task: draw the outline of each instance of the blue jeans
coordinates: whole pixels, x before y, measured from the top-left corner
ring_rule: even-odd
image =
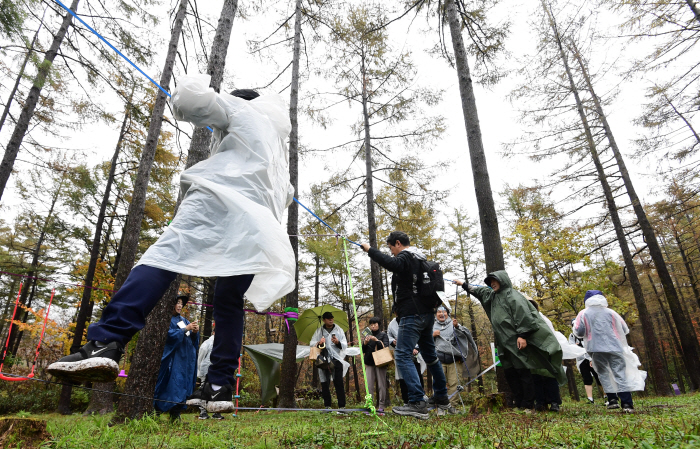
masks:
[[[418,402],[423,400],[424,392],[412,359],[413,350],[417,343],[421,355],[428,366],[433,378],[433,388],[435,397],[447,397],[447,385],[446,378],[441,365],[437,357],[433,336],[434,314],[411,315],[400,318],[395,354],[396,364],[402,374],[408,390],[408,396],[409,402]]]
[[[124,284],[113,296],[103,312],[100,321],[89,326],[86,339],[107,343],[116,341],[125,346],[137,332],[144,327],[146,318],[176,278],[178,273],[144,265],[139,265],[133,268]],[[211,364],[207,376],[209,382],[220,385],[230,384],[234,385],[235,375],[241,350],[244,318],[244,295],[255,277],[251,274],[218,278],[215,285],[213,317],[217,325],[211,356]]]

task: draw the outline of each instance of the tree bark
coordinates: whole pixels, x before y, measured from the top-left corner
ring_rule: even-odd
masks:
[[[180,281],[179,275],[149,315],[139,337],[134,353],[131,366],[131,374],[127,379],[125,393],[133,395],[151,398],[154,391],[168,327]],[[142,219],[144,212],[147,189],[163,118],[167,97],[160,89],[152,113],[146,143],[143,150],[124,233],[124,240],[115,282],[115,290],[121,287],[134,264]],[[161,86],[167,90],[171,79],[176,55],[188,4],[188,0],[180,0],[174,22],[163,72],[160,81]],[[153,400],[122,396],[114,422],[122,422],[126,419],[135,419],[153,410]]]
[[[61,26],[55,35],[49,50],[45,53],[45,57],[39,68],[32,87],[29,92],[14,130],[9,142],[6,147],[3,159],[0,165],[0,199],[1,199],[10,176],[18,153],[23,140],[28,130],[30,121],[33,115],[43,87],[49,75],[51,67],[71,23],[73,17],[70,13],[66,13]],[[70,9],[76,12],[79,0],[73,0]]]
[[[569,87],[575,99],[578,112],[584,130],[589,151],[595,165],[599,181],[603,190],[607,205],[629,277],[642,327],[646,352],[650,361],[656,393],[660,395],[670,395],[670,389],[668,381],[668,376],[655,335],[653,324],[645,302],[642,288],[627,241],[612,191],[598,153],[591,129],[571,70],[569,66],[567,57],[554,19],[543,0],[542,5],[549,18],[550,23],[562,63],[569,83]]]
[[[580,401],[580,397],[574,374],[575,366],[575,361],[571,360],[567,360],[563,362],[567,366],[566,372],[568,387],[571,399],[576,401]]]
[[[31,297],[33,297],[36,286],[37,280],[31,278],[35,276],[39,265],[39,257],[41,253],[41,249],[50,223],[53,217],[53,213],[65,181],[65,171],[58,187],[51,200],[51,206],[42,226],[38,240],[32,252],[32,259],[29,270],[27,274],[29,281],[21,293],[19,303],[22,306],[31,307]],[[8,349],[13,356],[16,356],[24,332],[18,330],[18,326],[11,322],[9,329],[9,342]],[[26,310],[21,310],[20,314],[21,318],[15,318],[25,324],[29,314]],[[29,294],[31,289],[31,296],[28,301]]]
[[[677,231],[674,224],[672,228],[673,235],[679,250],[684,266],[686,270],[689,281],[697,303],[700,308],[700,293],[697,286],[696,281],[692,267]]]
[[[590,93],[594,101],[596,110],[604,129],[608,141],[612,150],[620,173],[649,250],[650,255],[653,261],[679,332],[686,357],[686,365],[691,376],[691,380],[694,389],[700,388],[700,345],[696,338],[692,338],[692,325],[681,311],[679,300],[655,233],[634,187],[622,156],[601,105],[600,99],[596,94],[586,68],[577,49],[574,53],[577,59]],[[668,395],[672,394],[670,387],[666,381],[664,385],[658,384],[662,391],[657,390],[657,394]],[[649,319],[641,309],[639,311],[642,322]],[[652,325],[645,329],[645,336],[654,337],[646,330],[652,330]],[[667,377],[661,379],[667,381]]]
[[[88,268],[84,281],[85,286],[78,311],[73,341],[70,350],[71,354],[77,352],[82,345],[83,333],[92,316],[93,304],[91,298],[93,281],[99,256],[102,237],[102,229],[105,219],[106,209],[108,205],[117,164],[129,117],[129,109],[131,105],[127,103],[123,122],[120,131],[117,144],[112,159],[109,173],[96,223]],[[64,384],[57,409],[62,414],[70,414],[70,403],[72,386]]]
[[[700,21],[700,10],[694,0],[685,0],[688,6],[691,10],[695,18],[699,23]]]
[[[298,197],[298,155],[299,145],[298,112],[299,80],[301,39],[302,1],[296,0],[293,52],[291,90],[290,101],[290,114],[291,130],[289,138],[289,168],[290,182],[294,189],[294,195]],[[279,395],[279,401],[280,407],[287,408],[295,407],[294,391],[296,383],[296,378],[295,374],[297,370],[296,358],[297,336],[294,327],[290,326],[288,332],[286,324],[283,328],[285,332],[283,355],[283,359],[280,369],[281,375]],[[286,296],[285,303],[286,308],[298,308],[298,282],[299,278],[298,259],[299,255],[298,240],[298,206],[297,202],[292,202],[288,210],[287,231],[290,236],[290,240],[295,256],[295,289]]]
[[[369,98],[369,93],[367,89],[367,83],[365,62],[366,56],[363,51],[361,58],[362,96],[362,100],[364,131],[364,146],[366,170],[365,184],[367,209],[369,242],[370,246],[374,248],[378,248],[377,241],[377,229],[375,213],[372,162],[372,153],[370,127],[368,106]],[[379,317],[384,322],[383,315],[380,266],[375,262],[370,260],[370,268],[373,303],[373,312],[375,317]]]
[[[460,93],[473,175],[473,179],[478,207],[486,267],[487,272],[491,272],[505,269],[503,251],[497,217],[482,139],[474,91],[465,48],[461,32],[461,23],[458,16],[456,0],[448,0],[445,4],[451,35],[459,83]],[[499,391],[501,387],[499,382]]]
[[[18,88],[28,62],[34,49],[35,44],[39,33],[43,25],[43,19],[45,15],[46,9],[45,9],[39,26],[34,35],[19,71],[12,89],[3,111],[2,116],[0,116],[0,132],[3,127]]]

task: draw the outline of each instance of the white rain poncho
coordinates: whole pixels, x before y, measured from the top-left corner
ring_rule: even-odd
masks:
[[[395,351],[395,347],[390,344],[397,339],[399,329],[399,325],[397,319],[393,318],[388,327],[387,332],[389,338],[391,351]],[[416,360],[419,364],[421,374],[426,373],[427,365],[419,352],[416,356]],[[395,366],[395,380],[403,379],[403,375],[400,373],[398,366]],[[418,346],[416,345],[415,349],[418,349]]]
[[[200,347],[198,352],[197,363],[197,377],[204,381],[211,365],[211,361],[210,359],[214,340],[213,335],[203,342]]]
[[[541,312],[539,313],[547,325],[554,334],[562,349],[563,353],[562,360],[573,359],[577,359],[578,357],[582,357],[586,354],[586,350],[574,344],[571,344],[565,336],[560,332],[556,331],[551,321]]]
[[[646,372],[638,369],[641,364],[638,357],[627,344],[626,336],[629,332],[629,328],[623,318],[616,312],[608,308],[607,299],[601,294],[596,294],[585,300],[585,309],[579,312],[574,323],[573,332],[575,336],[582,339],[585,349],[591,356],[593,360],[593,368],[597,373],[605,392],[610,393],[637,391],[644,391]],[[624,359],[624,374],[619,363],[616,363],[620,358]],[[613,356],[596,357],[597,353]]]
[[[347,374],[350,364],[345,361],[346,353],[348,346],[344,331],[339,326],[335,324],[332,330],[328,331],[323,325],[316,330],[312,337],[309,347],[313,347],[317,345],[321,338],[325,338],[326,342],[326,347],[333,358],[341,363],[343,367],[343,377]],[[333,372],[330,373],[330,379],[328,378],[327,371],[322,369],[318,369],[319,375],[319,379],[322,383],[332,380],[333,376]],[[333,333],[339,341],[341,348],[339,348],[331,342]]]
[[[280,95],[265,95],[249,101],[223,93],[219,94],[209,87],[209,75],[181,76],[171,98],[175,118],[193,123],[197,126],[212,126],[211,156],[183,172],[180,179],[182,202],[176,216],[155,244],[146,251],[138,263],[183,274],[206,277],[254,274],[254,279],[246,294],[247,299],[259,310],[263,310],[295,288],[295,258],[286,230],[281,223],[284,211],[293,199],[293,188],[289,181],[286,140],[291,128],[287,106]]]

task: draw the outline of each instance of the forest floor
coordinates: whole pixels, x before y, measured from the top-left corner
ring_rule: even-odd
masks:
[[[542,412],[530,415],[510,410],[478,415],[433,416],[428,422],[387,414],[379,419],[357,412],[344,416],[314,412],[241,412],[237,418],[227,414],[224,421],[200,421],[195,414],[183,414],[180,422],[170,423],[167,415],[147,418],[109,427],[110,415],[90,417],[19,413],[16,417],[46,420],[49,437],[38,447],[55,448],[245,448],[402,448],[700,448],[700,393],[670,398],[636,398],[634,414],[625,415],[620,411],[609,411],[599,402],[593,405],[565,400],[560,413]],[[28,447],[10,437],[3,443],[4,448]]]

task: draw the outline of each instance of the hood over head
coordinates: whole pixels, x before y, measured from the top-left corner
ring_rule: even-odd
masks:
[[[402,252],[408,252],[414,255],[418,259],[422,260],[426,260],[427,258],[426,257],[419,249],[414,246],[410,246],[405,248]]]
[[[589,291],[586,293],[585,306],[586,308],[591,307],[603,307],[607,309],[608,305],[607,299],[603,296],[602,292],[593,290],[595,291]],[[589,292],[598,292],[594,294],[589,296]]]
[[[486,285],[490,287],[490,279],[494,279],[498,281],[502,289],[508,288],[512,288],[512,283],[506,271],[504,270],[500,270],[488,274],[484,281]]]

